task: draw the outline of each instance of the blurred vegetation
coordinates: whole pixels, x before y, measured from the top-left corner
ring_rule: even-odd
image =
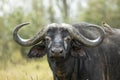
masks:
[[[106,22],[110,24],[111,26],[116,27],[120,27],[120,22],[119,24],[120,18],[120,0],[105,0],[107,1],[103,0],[92,0],[88,1],[89,5],[88,6],[83,12],[82,17],[83,15],[82,20],[93,23],[95,23],[100,25],[102,21],[103,22]]]
[[[16,43],[15,42],[12,37],[12,32],[15,26],[21,23],[26,22],[31,22],[31,24],[27,27],[23,28],[19,33],[23,38],[28,38],[32,36],[41,29],[41,28],[50,23],[55,22],[59,23],[62,22],[70,23],[70,24],[78,22],[85,21],[96,24],[101,25],[102,22],[106,22],[112,26],[112,27],[116,27],[119,28],[120,26],[120,0],[74,0],[74,3],[73,0],[20,0],[20,2],[23,2],[21,6],[14,6],[11,2],[17,5],[18,4],[13,2],[17,0],[0,0],[0,46],[0,80],[52,80],[52,76],[50,71],[45,57],[42,59],[35,59],[29,60],[26,56],[30,48],[31,47],[22,47],[20,46]],[[6,5],[8,9],[9,8],[7,12],[6,10]],[[46,74],[51,75],[49,76],[45,76]],[[24,7],[27,6],[27,8]]]

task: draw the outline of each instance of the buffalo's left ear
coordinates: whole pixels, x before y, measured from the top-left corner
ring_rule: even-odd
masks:
[[[39,45],[34,45],[30,50],[28,54],[28,57],[31,58],[36,58],[43,57],[45,54],[45,46],[43,45],[37,44]]]
[[[76,42],[74,44],[74,41],[72,47],[71,51],[71,55],[74,57],[82,58],[86,58],[87,55],[86,54],[83,47],[82,47],[80,43]]]

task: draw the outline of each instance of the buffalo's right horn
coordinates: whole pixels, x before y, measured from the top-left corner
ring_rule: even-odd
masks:
[[[30,24],[28,23],[23,23],[21,24],[16,26],[13,32],[13,39],[19,44],[23,46],[30,46],[35,44],[41,41],[44,37],[45,33],[47,30],[48,29],[43,29],[38,33],[34,36],[29,39],[25,39],[21,38],[18,34],[19,29],[24,26]]]

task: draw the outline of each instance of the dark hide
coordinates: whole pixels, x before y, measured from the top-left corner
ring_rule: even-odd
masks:
[[[42,44],[35,45],[30,51],[28,55],[30,56],[28,57],[40,57],[44,55],[45,54],[45,47],[46,49],[47,53],[47,57],[49,64],[54,76],[54,80],[120,80],[120,30],[116,29],[113,29],[111,33],[106,31],[105,35],[105,39],[104,39],[103,43],[95,47],[87,47],[81,43],[78,42],[72,39],[70,43],[68,43],[70,47],[69,48],[67,52],[67,56],[63,59],[59,61],[58,59],[58,61],[55,59],[51,59],[49,56],[49,52],[47,46],[46,48],[47,44],[44,44],[44,47],[40,45]],[[72,25],[77,28],[82,34],[90,39],[93,39],[97,37],[97,35],[100,35],[97,32],[97,30],[91,29],[87,27],[89,24],[84,23],[81,23],[77,24]],[[54,35],[56,35],[55,33]]]

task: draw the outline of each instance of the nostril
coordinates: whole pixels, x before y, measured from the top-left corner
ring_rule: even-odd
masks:
[[[63,53],[63,52],[62,48],[59,53]]]
[[[63,53],[63,49],[61,48],[54,48],[50,50],[52,51],[50,52],[55,53]]]
[[[51,52],[54,53],[54,50],[52,48]]]

